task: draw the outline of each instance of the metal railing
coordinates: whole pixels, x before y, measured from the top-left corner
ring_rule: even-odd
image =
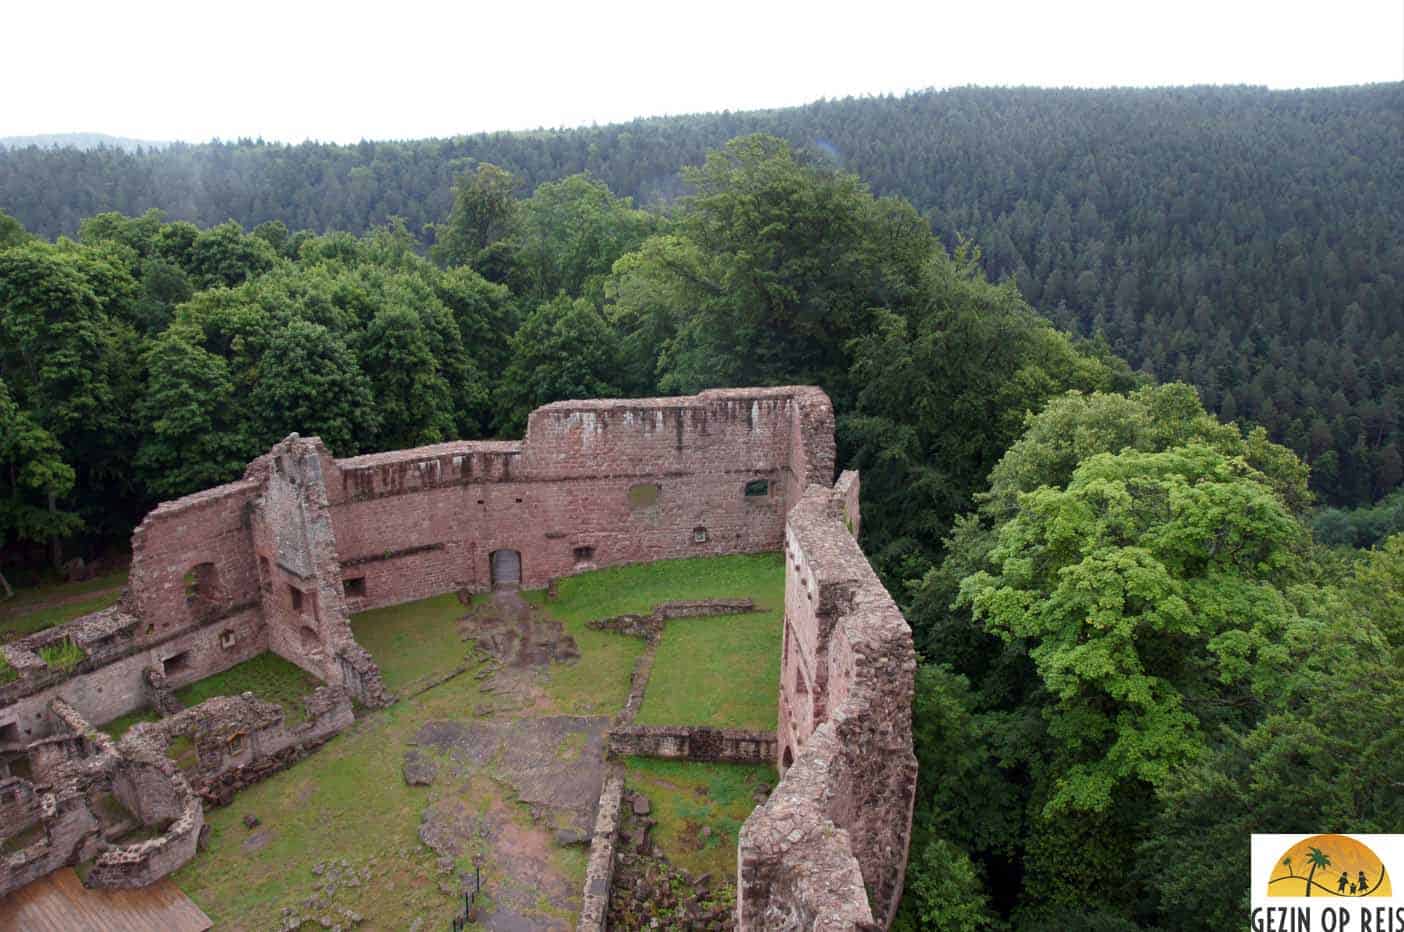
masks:
[[[477,922],[477,906],[476,901],[481,889],[481,867],[475,858],[475,873],[473,889],[464,893],[464,903],[462,912],[453,919],[451,925],[451,932],[464,932],[470,923]]]

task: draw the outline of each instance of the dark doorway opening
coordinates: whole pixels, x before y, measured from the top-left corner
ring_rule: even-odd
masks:
[[[492,551],[490,558],[491,582],[494,587],[501,585],[506,586],[516,586],[521,584],[521,557],[518,551],[506,549]]]

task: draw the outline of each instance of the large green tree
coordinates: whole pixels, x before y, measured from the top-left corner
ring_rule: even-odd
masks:
[[[1046,487],[1020,495],[1018,513],[1000,528],[990,558],[994,572],[977,572],[962,583],[962,597],[987,629],[1025,649],[1048,694],[1047,727],[1063,759],[1047,809],[1103,810],[1124,780],[1161,785],[1172,767],[1195,758],[1203,748],[1202,726],[1234,721],[1233,703],[1251,700],[1255,677],[1267,674],[1272,648],[1292,627],[1297,615],[1281,590],[1299,574],[1304,531],[1260,472],[1201,443],[1151,453],[1096,454],[1078,465],[1065,489]]]
[[[512,339],[511,361],[499,384],[497,399],[501,418],[500,427],[504,433],[518,433],[525,428],[528,415],[536,407],[553,401],[576,398],[617,397],[620,393],[616,380],[618,351],[616,336],[598,310],[586,299],[571,299],[562,295],[541,305],[529,315]]]
[[[431,252],[436,261],[446,266],[468,266],[484,274],[491,280],[500,281],[510,275],[514,261],[509,251],[493,248],[505,243],[515,230],[520,216],[520,204],[514,196],[520,183],[511,173],[490,163],[482,163],[473,170],[464,170],[453,187],[453,206],[446,223],[434,226],[436,240]]]
[[[934,239],[910,205],[890,199],[876,199],[856,176],[803,160],[788,144],[771,136],[754,136],[733,140],[683,176],[694,192],[684,199],[674,225],[678,241],[645,248],[640,258],[621,262],[611,315],[629,335],[641,331],[666,338],[652,350],[659,386],[667,391],[689,392],[716,385],[820,383],[846,401],[847,341],[871,329],[876,308],[903,308],[917,298]]]
[[[52,435],[25,413],[11,397],[4,381],[0,379],[0,542],[30,541],[44,543],[72,534],[82,526],[81,518],[73,512],[54,508],[52,503],[67,497],[76,479],[73,469],[63,461],[61,447]],[[5,598],[13,593],[9,583],[0,572],[0,588]]]

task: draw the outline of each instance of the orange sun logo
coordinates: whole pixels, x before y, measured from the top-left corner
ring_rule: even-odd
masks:
[[[1278,858],[1267,884],[1267,895],[1274,897],[1322,896],[1354,898],[1359,897],[1387,897],[1391,895],[1391,885],[1384,865],[1370,848],[1350,836],[1327,834],[1309,837],[1293,845]]]

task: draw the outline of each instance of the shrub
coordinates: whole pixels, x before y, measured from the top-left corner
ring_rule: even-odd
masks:
[[[62,670],[71,669],[87,657],[82,648],[69,638],[65,638],[61,640],[40,648],[37,653],[51,669]]]

